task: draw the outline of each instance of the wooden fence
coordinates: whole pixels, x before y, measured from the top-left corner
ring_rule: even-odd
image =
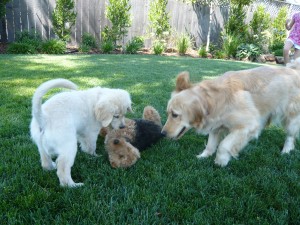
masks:
[[[14,41],[17,32],[27,30],[39,33],[45,39],[55,38],[52,28],[51,16],[56,3],[56,0],[11,0],[6,6],[6,15],[0,26],[0,40],[10,42]],[[209,8],[205,6],[186,4],[179,0],[169,0],[167,9],[170,14],[170,23],[173,30],[177,33],[181,33],[185,32],[193,36],[197,47],[206,42],[209,23]],[[95,36],[98,41],[101,40],[101,31],[105,25],[109,25],[109,21],[105,18],[105,8],[109,1],[107,0],[75,0],[75,6],[77,14],[76,23],[72,31],[71,44],[78,45],[81,41],[81,37],[83,33],[87,32]],[[149,26],[148,15],[151,0],[130,0],[131,7],[132,23],[127,36],[123,42],[126,42],[135,36],[147,36],[149,33],[148,24]],[[229,7],[220,7],[216,6],[213,8],[211,38],[211,42],[218,42],[221,32],[229,16]],[[249,7],[247,11],[247,17],[250,21],[253,13],[259,4],[264,4],[273,17],[276,16],[280,7],[288,5],[290,13],[299,10],[299,6],[291,5],[282,2],[263,0],[259,0]],[[151,42],[146,39],[146,47]]]

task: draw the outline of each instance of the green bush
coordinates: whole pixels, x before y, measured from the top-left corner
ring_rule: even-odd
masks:
[[[199,48],[198,53],[199,57],[204,58],[208,57],[207,56],[207,52],[205,48],[205,46],[204,48],[203,46]]]
[[[109,40],[105,40],[107,41],[103,41],[101,45],[101,49],[103,53],[110,53],[112,52],[114,48],[114,44],[113,41]]]
[[[177,41],[176,46],[177,44],[177,49],[180,54],[185,54],[188,49],[191,45],[191,41],[190,37],[186,34],[182,34]]]
[[[226,35],[228,36],[223,36],[223,44],[222,49],[226,55],[227,58],[235,57],[236,55],[237,49],[239,45],[240,45],[242,40],[237,36],[233,35]]]
[[[12,54],[33,54],[37,53],[37,52],[36,48],[32,45],[27,43],[20,43],[17,42],[9,44],[9,45],[7,49],[7,53]]]
[[[82,40],[79,48],[79,51],[84,52],[88,52],[92,49],[98,48],[97,47],[97,43],[95,37],[88,33],[84,33],[82,36]]]
[[[283,49],[278,49],[274,50],[274,55],[277,56],[283,56]]]
[[[161,41],[155,41],[153,45],[153,50],[155,55],[160,55],[164,52],[165,46],[165,44]]]
[[[214,54],[214,58],[219,59],[226,59],[226,53],[222,50],[216,50]]]
[[[288,8],[286,7],[282,7],[279,11],[277,16],[274,20],[272,25],[273,29],[272,41],[273,45],[277,45],[279,43],[283,43],[286,38],[286,32],[285,23],[287,18]]]
[[[138,50],[142,48],[144,45],[144,41],[143,37],[142,37],[136,36],[138,37],[134,37],[130,42],[126,44],[126,47],[125,52],[128,54],[136,54]]]
[[[20,44],[13,47],[16,48],[17,48],[22,52],[22,47],[25,52],[26,52],[26,47],[28,50],[33,48],[35,50],[30,50],[30,52],[25,53],[27,54],[31,54],[36,53],[41,51],[41,46],[43,42],[42,39],[39,34],[35,33],[25,30],[26,31],[18,32],[16,34],[15,42]],[[25,44],[21,47],[23,45],[19,45],[21,44]],[[30,45],[31,47],[27,46]],[[32,52],[34,53],[29,53]]]
[[[255,60],[261,53],[259,47],[253,44],[240,44],[237,49],[236,58],[240,60],[245,59],[247,59],[251,61]]]
[[[66,45],[64,41],[59,40],[55,39],[52,39],[47,41],[42,44],[42,53],[49,54],[64,54],[66,50]]]

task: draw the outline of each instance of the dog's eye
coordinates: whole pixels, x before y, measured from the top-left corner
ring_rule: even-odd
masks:
[[[172,112],[172,116],[173,118],[177,118],[178,116],[178,114]]]
[[[114,115],[114,118],[118,119],[119,117],[119,115]]]
[[[126,156],[123,155],[119,155],[119,158],[122,159]]]

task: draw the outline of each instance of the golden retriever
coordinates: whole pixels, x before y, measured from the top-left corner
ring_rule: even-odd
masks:
[[[124,117],[126,112],[131,110],[131,100],[128,92],[120,89],[113,89],[97,87],[86,90],[61,92],[53,96],[42,105],[42,98],[50,89],[60,87],[62,88],[77,89],[76,85],[70,81],[65,79],[54,79],[41,84],[37,89],[33,96],[32,103],[32,120],[30,126],[31,137],[38,147],[40,155],[42,167],[47,170],[51,170],[57,168],[57,173],[61,186],[74,187],[84,185],[81,183],[75,183],[71,176],[71,167],[73,166],[77,151],[77,142],[79,142],[83,151],[96,156],[96,143],[99,132],[102,127],[107,127],[110,123],[114,129],[126,127]],[[56,163],[52,162],[52,156],[57,156]]]
[[[287,135],[282,153],[288,153],[295,148],[294,144],[295,139],[299,132],[300,126],[300,59],[285,67],[275,66],[264,66],[252,69],[226,72],[225,74],[215,79],[209,80],[205,80],[197,84],[190,84],[189,75],[186,71],[178,75],[176,83],[176,89],[172,94],[167,107],[168,118],[162,130],[163,134],[170,138],[177,139],[181,137],[191,128],[195,128],[197,132],[209,135],[207,144],[203,152],[196,157],[203,158],[213,155],[217,150],[215,163],[221,166],[226,166],[232,157],[236,158],[243,147],[245,147],[250,140],[258,137],[266,125],[273,121],[280,123],[286,131]]]

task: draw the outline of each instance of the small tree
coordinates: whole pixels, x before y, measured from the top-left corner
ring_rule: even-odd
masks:
[[[69,40],[71,33],[71,29],[74,24],[75,24],[76,18],[76,12],[74,12],[74,0],[57,0],[56,5],[56,6],[52,15],[52,19],[53,27],[55,33],[61,40],[65,41]]]
[[[273,40],[272,39],[273,45],[283,44],[286,37],[286,32],[285,23],[287,18],[288,8],[286,7],[282,7],[279,11],[277,16],[274,20],[272,26],[273,24],[273,36],[272,34]]]
[[[111,28],[106,27],[104,33],[102,33],[102,34],[104,41],[108,40],[113,41],[115,45],[117,41],[123,38],[128,33],[128,29],[131,25],[131,20],[129,10],[130,12],[131,6],[129,3],[129,0],[109,0],[109,4],[106,9],[106,17],[110,20],[112,24]]]
[[[159,40],[164,39],[165,34],[170,32],[171,28],[169,21],[170,17],[168,11],[167,13],[166,8],[168,1],[169,0],[153,0],[150,4],[149,15],[148,15],[150,23],[150,28],[154,34],[157,40],[158,38]]]

